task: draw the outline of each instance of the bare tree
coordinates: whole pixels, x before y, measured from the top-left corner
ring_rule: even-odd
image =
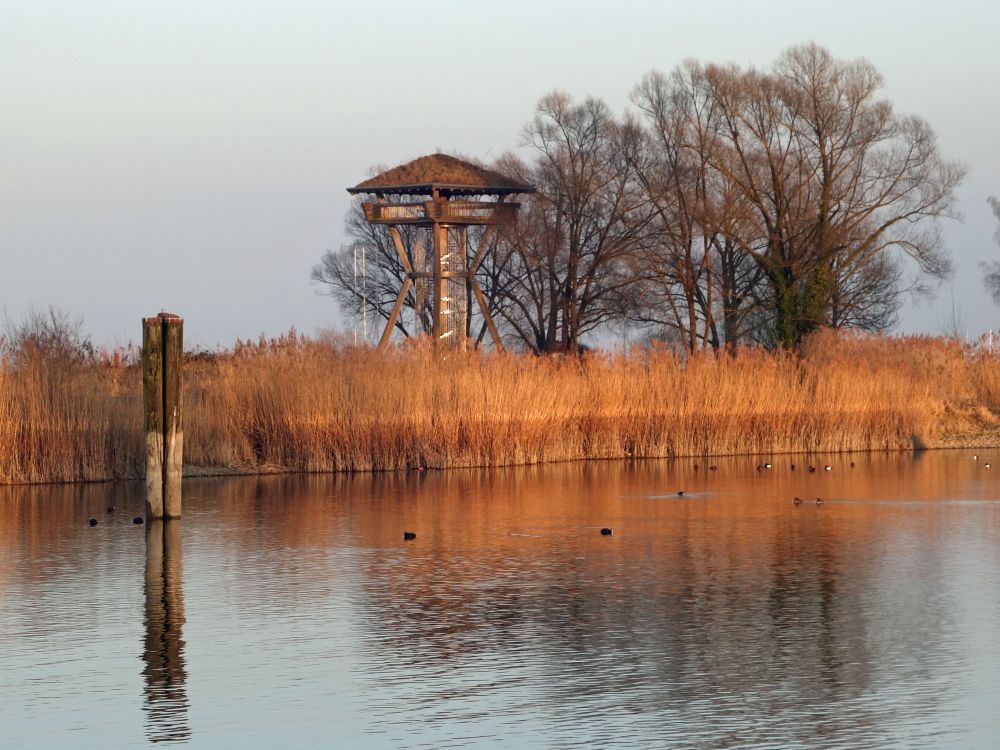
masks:
[[[828,324],[834,328],[855,328],[876,332],[886,332],[898,322],[898,313],[902,300],[900,292],[904,288],[902,271],[896,257],[885,254],[855,256],[847,255],[832,257],[830,265],[830,287]]]
[[[0,337],[0,357],[5,358],[16,367],[33,362],[44,362],[49,367],[63,366],[67,367],[96,362],[97,350],[88,336],[83,331],[83,318],[75,318],[53,306],[49,306],[45,311],[30,307],[19,322],[13,321],[5,315],[3,333]]]
[[[500,316],[526,346],[536,351],[578,351],[582,336],[619,317],[626,290],[633,280],[626,262],[649,224],[649,213],[632,161],[626,157],[628,131],[620,127],[604,102],[592,98],[575,105],[566,94],[555,92],[541,99],[534,119],[525,127],[525,142],[535,159],[529,164],[507,156],[503,170],[537,186],[536,194],[526,197],[516,232],[509,236],[516,262],[509,269],[503,288],[508,303],[500,308]]]
[[[644,282],[637,286],[641,291],[633,316],[641,322],[652,322],[668,328],[675,328],[687,349],[693,352],[703,345],[714,326],[711,295],[712,287],[705,282],[711,268],[711,230],[707,225],[710,179],[704,150],[697,148],[700,126],[711,127],[711,103],[700,102],[687,84],[687,79],[679,70],[669,79],[657,73],[648,75],[633,93],[633,99],[644,113],[650,126],[647,132],[635,138],[641,146],[632,152],[637,155],[636,172],[654,214],[651,239],[635,256],[637,275]]]
[[[1000,305],[1000,262],[981,263],[984,273],[984,282],[988,291],[991,293],[995,302]],[[996,218],[1000,223],[1000,199],[993,197],[989,197],[988,202]],[[999,245],[1000,243],[1000,225],[993,236]]]
[[[51,402],[65,403],[67,386],[86,373],[86,367],[98,362],[98,353],[90,338],[83,331],[83,319],[72,316],[50,305],[45,311],[30,307],[19,322],[15,322],[5,315],[0,342],[0,371],[6,368],[23,373],[32,373],[41,394]]]
[[[819,325],[884,330],[894,324],[903,293],[920,287],[903,283],[904,260],[912,260],[923,274],[940,278],[951,270],[937,230],[936,219],[952,215],[952,192],[963,170],[939,157],[930,129],[920,119],[897,117],[888,103],[875,99],[882,79],[868,63],[836,61],[825,49],[810,44],[788,50],[768,72],[686,62],[671,74],[649,73],[633,92],[633,100],[644,117],[646,150],[636,170],[655,214],[655,240],[640,258],[632,297],[634,319],[677,331],[689,349],[753,339],[795,347],[802,336]]]
[[[645,148],[636,169],[654,214],[653,232],[637,259],[633,320],[675,330],[691,352],[706,345],[730,347],[747,334],[748,306],[757,305],[763,274],[740,244],[752,233],[735,229],[747,224],[751,206],[712,165],[721,121],[709,88],[705,86],[702,66],[689,60],[668,76],[657,72],[649,73],[633,91],[632,98],[646,122]]]
[[[387,227],[367,222],[361,207],[362,198],[353,199],[345,221],[345,229],[350,241],[337,251],[327,250],[311,271],[311,279],[338,302],[342,312],[351,319],[358,320],[365,315],[370,315],[373,321],[386,322],[407,273],[401,263]],[[417,300],[412,292],[405,303],[412,316],[398,316],[395,326],[405,337],[414,334]],[[403,226],[407,246],[412,246],[414,229]]]
[[[965,173],[961,167],[940,157],[931,128],[919,118],[897,116],[888,102],[876,98],[883,79],[867,61],[840,62],[815,43],[789,49],[779,59],[771,73],[716,66],[705,68],[705,79],[723,122],[713,164],[753,207],[757,225],[751,236],[739,238],[766,274],[773,294],[775,338],[784,345],[792,348],[814,327],[833,323],[832,309],[837,285],[846,281],[837,270],[889,268],[886,263],[874,263],[877,256],[893,253],[913,261],[921,272],[939,278],[950,273],[950,262],[941,244],[937,219],[953,216],[953,191]],[[762,249],[753,249],[758,237],[767,238]],[[865,297],[855,297],[855,304],[865,304]],[[891,281],[894,275],[883,273],[880,278]],[[884,309],[884,299],[873,304]]]

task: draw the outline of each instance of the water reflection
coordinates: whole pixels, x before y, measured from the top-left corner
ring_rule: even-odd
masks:
[[[179,521],[137,528],[129,520],[142,506],[141,485],[0,490],[0,726],[11,747],[55,747],[100,725],[92,746],[130,747],[170,740],[205,747],[455,747],[852,747],[994,747],[1000,728],[994,707],[1000,696],[1000,474],[959,455],[834,456],[773,460],[774,470],[756,472],[760,458],[719,459],[717,471],[693,470],[695,462],[599,462],[492,471],[421,472],[367,476],[286,476],[193,480],[186,488],[182,593]],[[824,505],[792,505],[792,496],[824,497]],[[832,465],[832,472],[803,472],[807,464]],[[135,645],[145,640],[141,681]],[[403,529],[417,531],[417,539],[403,543]],[[130,511],[104,514],[112,502]]]
[[[183,625],[185,620],[182,572],[182,522],[178,520],[155,520],[148,523],[146,531],[144,642],[144,710],[146,714],[146,736],[152,742],[188,740],[191,736],[188,719],[187,677],[184,654]]]

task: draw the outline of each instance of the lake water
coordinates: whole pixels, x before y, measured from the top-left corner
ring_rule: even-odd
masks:
[[[996,748],[1000,739],[1000,451],[974,462],[970,451],[916,454],[754,458],[699,460],[576,463],[510,470],[433,472],[357,477],[316,475],[186,480],[183,520],[136,527],[131,517],[142,513],[142,482],[0,489],[0,746],[13,748],[138,747],[160,742],[204,748],[355,747]]]

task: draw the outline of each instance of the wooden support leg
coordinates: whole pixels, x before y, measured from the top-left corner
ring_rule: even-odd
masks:
[[[410,276],[406,277],[393,307],[387,320],[386,325],[378,346],[378,352],[384,352],[387,346],[393,328],[401,310],[410,286],[412,282]]]
[[[398,227],[390,226],[390,233],[400,261],[406,273],[412,273],[414,270],[410,262],[404,246],[402,240]]]
[[[476,279],[470,276],[470,281],[482,314],[485,321],[488,327],[495,346],[498,351],[503,352],[504,348],[501,341],[499,333],[494,323],[482,291]]]
[[[475,255],[468,269],[469,275],[475,275],[487,249],[492,240],[492,236],[495,231],[495,225],[488,225],[482,235]]]

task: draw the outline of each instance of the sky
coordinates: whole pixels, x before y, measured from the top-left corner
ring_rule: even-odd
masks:
[[[936,334],[956,330],[972,336],[1000,327],[1000,311],[983,289],[979,262],[1000,259],[987,195],[1000,195],[1000,54],[1000,3],[958,0],[946,3],[894,2],[637,2],[395,2],[265,1],[0,0],[0,309],[14,323],[30,309],[57,308],[84,321],[84,328],[99,345],[114,346],[140,338],[140,318],[166,309],[184,316],[187,344],[212,347],[289,330],[351,329],[308,276],[324,252],[345,243],[346,188],[364,179],[375,164],[391,166],[439,150],[487,160],[521,146],[521,131],[542,96],[557,88],[577,98],[594,95],[624,113],[632,87],[651,69],[668,71],[686,58],[767,66],[786,48],[812,39],[840,58],[866,57],[886,77],[885,95],[899,111],[928,119],[946,157],[963,162],[969,173],[957,196],[964,219],[943,227],[957,271],[932,302],[906,303],[899,332]]]

